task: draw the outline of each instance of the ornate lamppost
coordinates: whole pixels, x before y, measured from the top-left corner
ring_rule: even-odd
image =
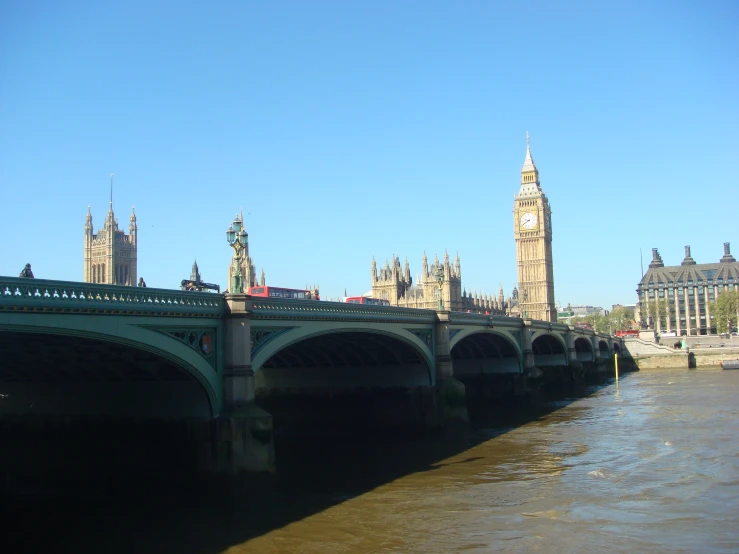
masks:
[[[443,266],[438,265],[436,271],[435,275],[438,286],[439,293],[438,304],[438,310],[444,310],[443,294],[444,274]]]
[[[244,293],[244,276],[242,275],[241,258],[241,254],[248,244],[248,235],[242,226],[242,220],[237,216],[226,231],[227,241],[234,250],[234,261],[236,265],[236,271],[232,274],[231,293]]]

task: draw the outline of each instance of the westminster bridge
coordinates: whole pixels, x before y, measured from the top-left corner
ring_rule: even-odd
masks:
[[[330,302],[259,298],[241,294],[218,294],[35,279],[0,277],[0,418],[10,420],[28,417],[105,417],[150,420],[187,420],[205,445],[200,465],[215,471],[264,470],[274,466],[273,420],[321,426],[322,416],[353,422],[358,413],[379,425],[416,424],[435,427],[467,415],[467,403],[493,403],[524,398],[541,384],[582,379],[591,374],[612,372],[614,354],[627,354],[619,338],[561,324],[499,316]],[[349,415],[330,410],[332,406],[349,411]]]

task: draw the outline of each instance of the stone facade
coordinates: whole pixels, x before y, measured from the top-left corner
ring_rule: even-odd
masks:
[[[118,222],[114,214],[111,200],[109,210],[102,228],[98,230],[97,235],[93,233],[92,217],[89,205],[84,228],[85,235],[84,242],[84,282],[133,286],[137,285],[137,226],[135,210],[131,212],[128,235],[118,228]]]
[[[557,322],[557,313],[554,296],[551,211],[548,200],[540,186],[538,171],[531,155],[529,141],[527,133],[527,147],[525,159],[521,172],[521,183],[519,191],[515,197],[513,210],[514,216],[514,233],[516,247],[521,316],[529,318],[553,322]]]
[[[685,258],[679,266],[665,266],[657,248],[652,249],[652,259],[647,272],[637,286],[638,303],[635,316],[642,326],[655,330],[659,333],[674,332],[678,336],[711,334],[716,332],[716,322],[711,318],[710,305],[723,290],[739,291],[739,264],[730,252],[730,245],[727,241],[724,245],[724,254],[718,263],[697,264],[691,255],[690,246],[685,246]],[[657,310],[652,310],[653,316],[649,316],[649,305],[656,302]]]
[[[489,294],[468,293],[462,289],[460,258],[458,254],[454,264],[450,263],[448,253],[445,252],[443,264],[436,256],[433,263],[429,265],[426,253],[422,254],[422,270],[417,284],[413,283],[410,267],[407,258],[402,268],[399,257],[393,256],[392,264],[388,261],[378,270],[376,261],[373,257],[371,273],[371,294],[373,298],[386,299],[394,306],[437,310],[440,290],[445,309],[458,312],[484,313],[494,315],[514,315],[517,308],[518,296],[515,288],[512,296],[505,298],[501,285],[497,298]],[[440,271],[443,276],[441,289],[436,278]]]

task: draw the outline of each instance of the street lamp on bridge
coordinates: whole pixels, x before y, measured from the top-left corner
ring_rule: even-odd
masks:
[[[226,231],[227,237],[227,241],[234,250],[234,261],[236,264],[236,269],[232,276],[231,289],[231,293],[244,293],[244,276],[242,275],[241,258],[241,254],[248,244],[248,235],[242,226],[243,224],[242,220],[237,216]]]
[[[443,294],[444,274],[443,266],[439,265],[438,264],[435,275],[438,286],[439,293],[438,306],[438,310],[444,310]]]

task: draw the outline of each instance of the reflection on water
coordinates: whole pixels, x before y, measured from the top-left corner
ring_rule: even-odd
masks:
[[[4,497],[3,509],[9,511],[15,545],[36,546],[53,545],[56,550],[102,552],[321,552],[480,552],[503,551],[580,552],[739,552],[739,372],[677,369],[641,372],[593,391],[589,396],[556,404],[555,410],[527,422],[482,427],[441,440],[388,437],[360,440],[345,438],[292,440],[279,445],[280,477],[245,481],[225,499],[215,486],[133,488],[104,495],[92,493],[75,498],[13,495]]]

